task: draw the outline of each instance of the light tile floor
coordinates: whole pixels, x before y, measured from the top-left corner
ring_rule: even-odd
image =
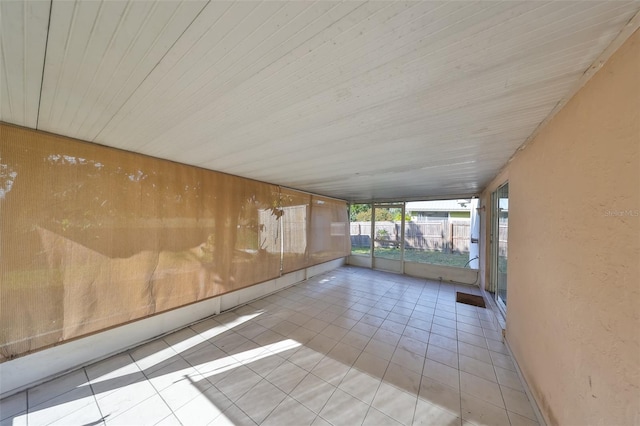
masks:
[[[476,288],[446,284],[353,267],[343,267],[226,313],[208,319],[181,330],[0,401],[1,425],[202,425],[243,424],[288,425],[536,425],[536,418],[504,343],[493,311],[454,302],[456,290],[479,294]]]

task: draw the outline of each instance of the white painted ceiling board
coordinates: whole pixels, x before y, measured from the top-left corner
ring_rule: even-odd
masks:
[[[85,96],[85,104],[79,108],[80,114],[72,124],[71,130],[79,138],[93,140],[98,132],[121,107],[178,39],[207,4],[205,0],[187,0],[180,2],[133,2],[134,7],[147,6],[151,4],[152,8],[142,23],[137,19],[128,19],[126,23],[129,31],[119,31],[113,44],[121,46],[113,57],[105,61],[106,66],[100,70],[100,75],[92,85],[91,90],[99,90],[100,94]],[[156,31],[148,30],[155,27]]]
[[[60,119],[67,108],[70,99],[74,101],[77,95],[75,88],[83,85],[94,76],[96,64],[90,64],[92,59],[98,59],[108,45],[109,36],[118,25],[119,17],[123,14],[126,4],[122,2],[105,3],[101,2],[76,2],[67,1],[53,3],[51,9],[51,22],[47,46],[47,57],[43,81],[39,117],[39,129],[62,134],[66,133]],[[84,63],[89,55],[89,64]],[[96,26],[100,32],[94,31]]]
[[[45,77],[43,85],[39,128],[50,132],[66,134],[82,139],[92,140],[95,135],[95,127],[102,128],[110,117],[118,110],[171,47],[207,3],[203,1],[142,2],[133,0],[128,2],[64,1],[53,1],[48,49],[50,53],[45,64]]]
[[[229,15],[229,10],[238,6],[230,2],[213,2],[208,4],[167,53],[116,114],[112,117],[104,128],[100,129],[93,140],[102,142],[106,144],[105,140],[110,140],[114,146],[136,150],[137,146],[144,142],[128,136],[137,133],[145,126],[140,117],[154,109],[159,110],[154,114],[169,117],[175,116],[180,113],[171,99],[171,94],[180,78],[185,72],[194,68],[197,61],[202,58],[215,43],[215,39],[207,43],[206,37],[213,37],[212,27],[218,23],[225,21],[230,22]],[[248,3],[243,3],[239,7],[253,7]],[[149,99],[152,92],[156,95],[153,99]],[[159,105],[169,105],[165,108],[158,108]]]
[[[581,78],[584,73],[640,9],[640,2],[537,2],[293,1],[215,1],[113,2],[53,0],[38,123],[40,129],[194,165],[350,200],[461,196],[479,192]],[[4,106],[23,93],[40,92],[39,81],[22,84],[18,72],[3,73],[2,84],[11,97],[2,96],[2,120],[7,121]],[[12,43],[6,69],[35,71],[35,53],[27,64]],[[2,36],[19,44],[25,34],[37,33],[32,23],[28,31],[14,24]],[[8,19],[20,21],[20,11],[10,10]],[[41,41],[40,76],[45,55]]]
[[[2,0],[0,6],[0,120],[10,123],[33,128],[37,126],[38,109],[48,26],[50,1],[12,1]]]
[[[264,128],[264,123],[259,123],[255,126],[260,129]],[[288,111],[286,111],[283,113],[285,117],[291,116],[291,113]],[[246,128],[244,127],[243,127],[238,130],[240,131],[245,131],[246,133]],[[313,105],[317,105],[317,102],[314,102]],[[250,142],[249,146],[253,145]],[[297,104],[295,107],[299,107]],[[331,110],[334,112],[336,111]]]
[[[362,27],[356,26],[348,29],[347,36],[342,38],[342,42],[347,43],[348,48],[341,48],[338,38],[325,43],[320,47],[325,49],[324,54],[313,56],[315,49],[301,59],[308,60],[303,65],[302,72],[298,69],[289,70],[290,74],[278,73],[279,81],[270,81],[246,93],[245,100],[236,96],[231,102],[240,105],[252,105],[228,119],[232,123],[237,123],[241,114],[250,115],[252,122],[251,126],[228,125],[220,129],[220,124],[225,124],[223,120],[217,120],[213,124],[218,135],[232,138],[238,142],[230,147],[237,152],[254,145],[255,141],[243,140],[243,135],[253,132],[260,134],[265,127],[277,125],[279,130],[288,125],[301,125],[292,118],[304,115],[304,108],[309,105],[310,113],[319,119],[330,122],[332,116],[340,116],[344,115],[335,110],[336,97],[343,98],[339,87],[334,95],[336,83],[354,80],[354,75],[343,69],[335,61],[331,62],[332,53],[338,56],[337,50],[340,57],[347,61],[358,54],[358,47],[354,45],[353,40],[364,40],[364,37],[358,37]],[[323,108],[322,97],[329,98],[330,108],[324,108],[322,117],[316,112]],[[362,69],[375,68],[378,64],[374,64]],[[323,75],[320,71],[329,72],[330,76]],[[273,116],[272,111],[279,111],[277,116]],[[388,12],[388,7],[379,12]],[[349,89],[344,92],[349,96]],[[230,116],[228,112],[222,116]],[[365,56],[366,60],[372,56]],[[302,123],[303,127],[309,123]]]
[[[172,81],[178,83],[169,87],[160,84],[147,97],[146,102],[136,104],[135,108],[126,110],[135,113],[137,121],[133,122],[121,114],[122,121],[115,121],[97,138],[117,136],[126,140],[128,136],[134,134],[135,123],[141,121],[148,127],[140,130],[146,135],[129,137],[133,146],[144,146],[151,139],[156,146],[162,146],[164,141],[174,141],[174,136],[202,128],[206,120],[213,116],[218,120],[228,114],[228,111],[247,110],[246,106],[256,101],[254,91],[242,97],[235,91],[225,98],[218,89],[218,83],[224,80],[205,75],[205,80],[193,81],[178,75],[185,69],[184,62],[191,73],[198,73],[198,77],[205,73],[200,70],[210,68],[210,62],[217,62],[220,57],[209,52],[204,56],[201,52],[201,46],[216,48],[219,44],[218,40],[232,40],[228,37],[229,27],[236,28],[233,24],[255,10],[255,3],[241,2],[233,5],[232,10],[226,13],[222,22],[216,22],[208,34],[209,38],[202,41],[178,63],[174,65],[174,73],[163,80]],[[153,107],[157,104],[158,98],[171,102],[178,120],[166,120],[172,116],[170,109],[154,114]],[[339,17],[342,11],[348,12],[357,8],[358,2],[349,2],[341,4],[341,10],[336,12]],[[196,84],[195,89],[190,91],[175,90],[176,85],[180,85],[182,80],[186,80],[186,84]],[[184,141],[184,145],[194,145],[193,138]],[[204,110],[213,103],[217,110]],[[211,22],[213,18],[203,17],[202,21]],[[228,91],[234,88],[224,87]],[[260,86],[263,91],[266,86]],[[236,128],[239,123],[232,125]],[[177,151],[182,151],[183,146]],[[317,37],[324,33],[320,32]]]

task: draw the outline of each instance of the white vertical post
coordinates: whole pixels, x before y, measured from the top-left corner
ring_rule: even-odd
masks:
[[[403,275],[405,271],[404,258],[404,250],[405,246],[404,242],[405,236],[405,208],[406,204],[404,201],[401,206],[401,231],[400,246],[401,258],[400,256],[401,264],[401,272]]]

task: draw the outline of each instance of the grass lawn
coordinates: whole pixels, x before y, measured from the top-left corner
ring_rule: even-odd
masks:
[[[405,249],[404,257],[404,261],[424,263],[457,267],[465,267],[469,259],[468,253],[456,253],[450,254],[437,251],[429,251]],[[375,248],[376,257],[400,260],[400,248]],[[352,254],[370,255],[370,248],[365,248],[352,247]]]

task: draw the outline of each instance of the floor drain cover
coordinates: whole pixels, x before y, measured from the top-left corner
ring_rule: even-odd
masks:
[[[456,295],[456,302],[475,306],[479,307],[486,308],[485,302],[482,296],[479,296],[465,293],[457,292]]]

